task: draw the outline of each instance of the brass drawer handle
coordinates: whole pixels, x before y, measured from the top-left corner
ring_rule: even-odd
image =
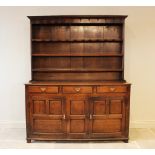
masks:
[[[112,87],[111,86],[110,91],[114,92],[116,89],[117,88]]]
[[[75,88],[75,91],[78,92],[82,89],[80,88]]]
[[[66,118],[65,113],[63,116],[64,121]]]
[[[46,88],[42,87],[40,88],[42,92],[45,92],[46,90]]]
[[[90,118],[88,119],[92,120],[92,115],[90,113]]]

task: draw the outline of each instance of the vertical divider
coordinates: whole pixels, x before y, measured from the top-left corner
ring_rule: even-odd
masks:
[[[106,102],[106,116],[109,117],[110,109],[110,101],[107,97]]]
[[[49,115],[50,106],[49,101],[50,100],[46,99],[46,114]]]

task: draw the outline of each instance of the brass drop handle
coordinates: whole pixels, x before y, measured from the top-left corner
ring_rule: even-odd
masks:
[[[46,88],[44,87],[42,87],[40,88],[42,92],[45,92]]]
[[[81,88],[75,88],[75,91],[78,92],[79,92]]]
[[[90,113],[90,120],[92,120],[92,115]]]
[[[65,113],[63,116],[64,121],[66,118]]]
[[[110,91],[114,92],[116,88],[112,87],[111,86]]]

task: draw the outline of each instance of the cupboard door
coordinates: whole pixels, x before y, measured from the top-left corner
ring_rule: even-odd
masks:
[[[52,139],[56,139],[61,138],[59,139],[65,138],[66,134],[66,122],[65,117],[66,113],[65,108],[65,98],[63,97],[58,96],[42,95],[35,96],[35,95],[30,97],[30,108],[31,128],[31,132],[33,136],[38,135],[41,137],[47,137]]]
[[[115,137],[119,137],[123,136],[125,121],[125,101],[124,97],[94,97],[91,99],[90,108],[90,125],[89,123],[90,129],[90,137],[93,138]]]
[[[88,117],[87,119],[88,113],[88,100],[86,96],[76,95],[71,95],[73,96],[68,96],[67,101],[67,118],[68,116],[67,130],[68,138],[75,139],[83,138],[87,138],[88,134]]]

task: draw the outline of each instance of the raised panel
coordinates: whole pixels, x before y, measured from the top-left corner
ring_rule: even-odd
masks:
[[[33,113],[36,114],[46,114],[46,100],[33,100]]]
[[[33,128],[34,132],[47,133],[62,133],[64,131],[62,121],[60,120],[48,120],[50,119],[46,120],[34,119],[33,122]]]
[[[78,115],[85,114],[85,102],[83,101],[78,100],[80,101],[71,101],[70,105],[71,103],[70,108],[70,113],[73,115]]]
[[[121,119],[104,119],[106,120],[102,119],[101,120],[99,119],[97,120],[93,120],[92,127],[92,132],[95,133],[106,133],[119,132],[121,131],[121,127],[123,126],[121,126],[122,122]]]
[[[63,109],[63,105],[61,104],[63,104],[61,100],[49,100],[49,114],[59,115],[62,114]]]
[[[84,133],[85,131],[85,120],[81,120],[75,119],[74,120],[70,120],[70,133]]]
[[[93,104],[93,115],[104,115],[106,112],[106,100],[102,100],[104,101],[94,101]]]
[[[122,100],[118,99],[114,99],[110,100],[110,112],[108,113],[113,114],[122,114]]]

